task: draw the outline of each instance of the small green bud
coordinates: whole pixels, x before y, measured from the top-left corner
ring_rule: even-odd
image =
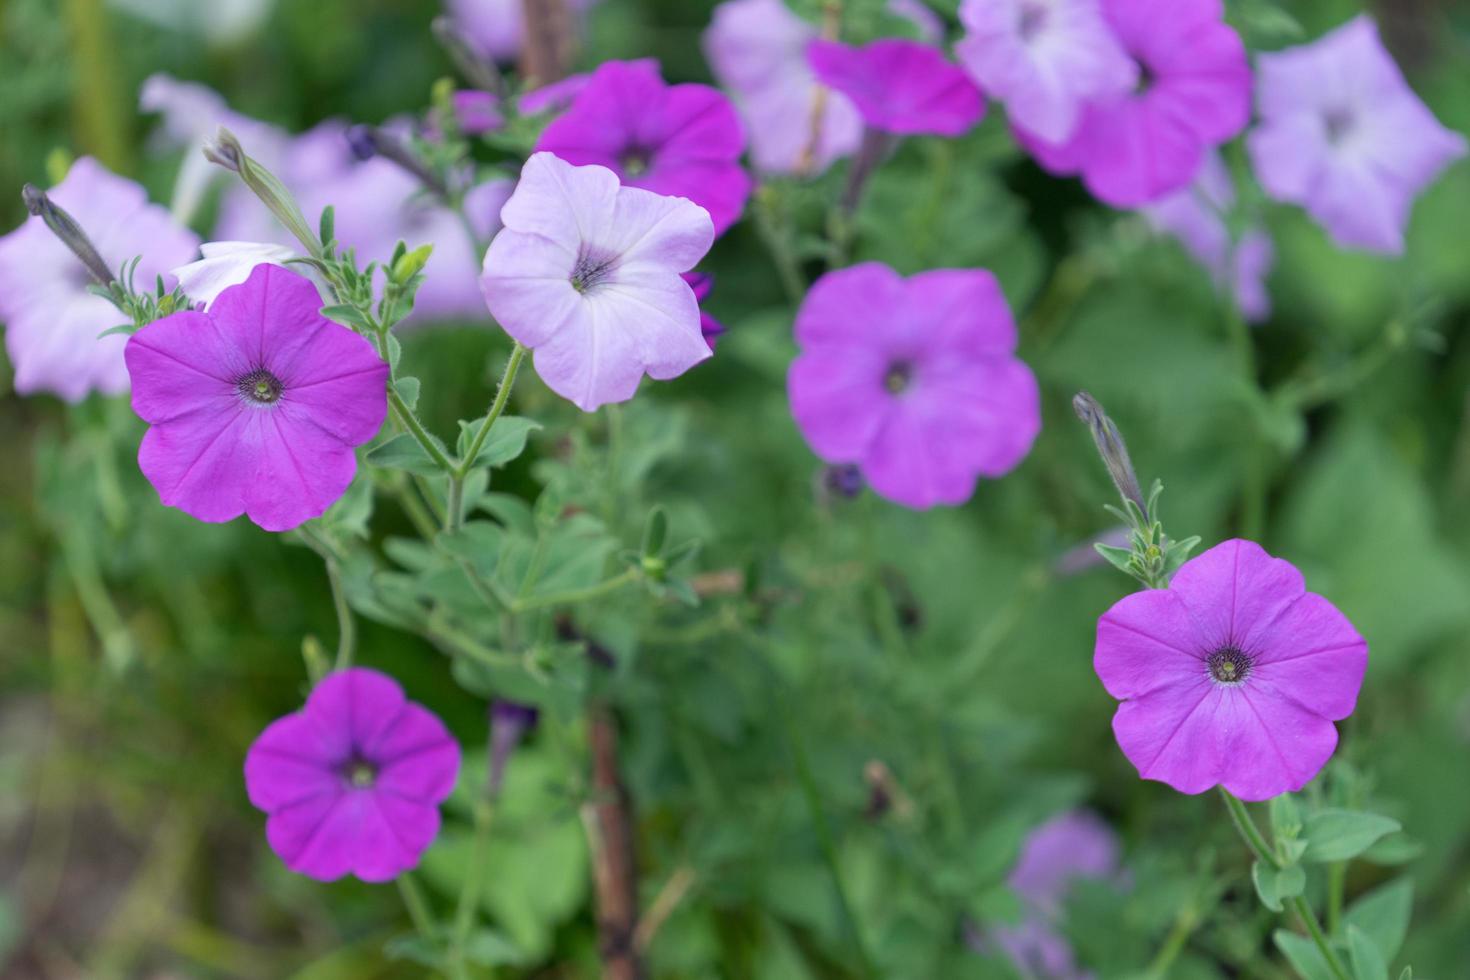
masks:
[[[401,286],[406,284],[423,269],[433,250],[433,244],[425,244],[411,251],[407,251],[394,262],[391,272],[392,279]]]

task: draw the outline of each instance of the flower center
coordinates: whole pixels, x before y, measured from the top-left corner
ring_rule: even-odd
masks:
[[[1135,59],[1138,74],[1134,91],[1135,96],[1142,96],[1148,94],[1157,83],[1158,78],[1155,72],[1147,63],[1140,59]]]
[[[1239,684],[1250,675],[1253,665],[1253,659],[1235,646],[1226,646],[1212,653],[1208,659],[1208,668],[1213,679],[1220,684]]]
[[[1018,31],[1021,41],[1028,42],[1034,39],[1045,28],[1048,18],[1048,9],[1046,4],[1040,0],[1025,0],[1020,4]]]
[[[609,281],[617,270],[617,256],[607,254],[584,244],[574,265],[570,280],[573,287],[580,293],[585,293]]]
[[[1351,109],[1343,108],[1338,108],[1328,111],[1324,118],[1324,124],[1327,142],[1333,146],[1339,146],[1351,136],[1356,126],[1356,118]]]
[[[354,756],[341,770],[343,777],[353,789],[368,789],[374,785],[378,772],[377,766],[365,760]]]
[[[619,163],[626,177],[635,178],[647,172],[651,163],[652,153],[643,147],[632,147],[625,151]]]
[[[283,393],[284,387],[281,381],[266,369],[260,368],[241,377],[236,383],[237,389],[241,396],[251,403],[262,405],[269,405],[278,401]]]
[[[905,361],[896,361],[890,365],[884,377],[884,387],[890,393],[896,395],[901,394],[908,389],[912,381],[914,371],[912,363]]]

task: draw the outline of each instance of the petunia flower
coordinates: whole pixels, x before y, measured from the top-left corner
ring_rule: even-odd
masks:
[[[1244,800],[1263,800],[1304,787],[1321,769],[1338,743],[1334,723],[1352,713],[1366,669],[1368,646],[1345,616],[1323,597],[1306,591],[1300,571],[1249,541],[1230,540],[1185,563],[1167,589],[1142,591],[1122,599],[1099,620],[1094,665],[1107,692],[1122,701],[1112,723],[1119,745],[1143,778],[1162,781],[1181,792],[1195,794],[1219,785]]]
[[[1217,154],[1211,154],[1192,185],[1142,209],[1143,214],[1151,226],[1175,237],[1206,270],[1219,288],[1229,293],[1248,322],[1260,322],[1270,315],[1270,301],[1264,281],[1274,262],[1274,246],[1268,233],[1258,225],[1249,226],[1234,243],[1225,216],[1234,204],[1235,194],[1229,171]]]
[[[243,770],[251,804],[268,814],[267,837],[270,846],[292,871],[326,882],[351,874],[367,882],[388,881],[415,867],[440,830],[439,804],[453,791],[459,769],[460,749],[441,721],[423,706],[407,701],[400,686],[388,676],[372,669],[354,668],[330,674],[315,687],[302,710],[274,721],[251,745]]]
[[[988,96],[1005,103],[1010,122],[1041,140],[1058,144],[1072,137],[1088,102],[1110,100],[1127,94],[1137,83],[1138,67],[1118,44],[1097,0],[964,0],[958,12],[967,34],[955,47],[957,57]]]
[[[708,273],[690,272],[681,276],[691,288],[701,308],[701,335],[713,352],[719,337],[727,330],[723,324],[704,309],[704,302],[713,291],[714,276]]]
[[[795,422],[817,455],[830,464],[856,464],[869,484],[882,496],[914,508],[963,503],[973,494],[979,476],[1000,477],[1025,457],[1040,427],[1039,392],[1032,371],[1014,356],[1017,329],[995,278],[985,270],[934,270],[905,279],[884,264],[865,263],[825,275],[813,286],[797,315],[794,334],[801,351],[788,374],[788,390]]]
[[[353,448],[374,438],[385,418],[388,368],[365,338],[320,316],[321,298],[310,281],[276,265],[258,265],[243,284],[223,290],[206,312],[181,311],[145,327],[128,340],[125,355],[133,384],[132,407],[150,426],[139,450],[139,466],[166,504],[212,524],[244,514],[265,530],[286,531],[324,513],[346,490],[358,467]]]
[[[1342,247],[1392,254],[1403,252],[1404,234],[1414,200],[1450,163],[1466,154],[1466,138],[1445,128],[1417,97],[1382,44],[1374,21],[1364,14],[1310,44],[1258,57],[1257,103],[1261,122],[1248,138],[1249,151],[1262,186],[1271,197],[1303,206]]]
[[[1243,44],[1235,31],[1224,23],[1221,0],[1102,0],[1102,9],[1119,42],[1139,67],[1135,91],[1122,96],[1090,102],[1070,139],[1056,144],[1016,126],[1017,136],[1043,167],[1058,174],[1080,174],[1085,185],[1099,199],[1117,208],[1142,207],[1188,185],[1196,176],[1208,151],[1238,135],[1249,119],[1251,74]]]
[[[967,75],[933,47],[910,40],[892,38],[875,41],[861,48],[820,40],[813,41],[807,48],[808,60],[819,81],[853,101],[868,127],[892,134],[935,134],[953,137],[963,135],[979,121],[985,109],[981,93]]]
[[[716,7],[712,21],[703,38],[705,52],[717,81],[733,94],[750,136],[752,159],[757,170],[772,174],[821,173],[834,161],[857,150],[864,130],[859,112],[848,99],[821,87],[806,60],[807,45],[819,36],[816,27],[794,14],[782,0],[727,0]]]
[[[209,307],[224,289],[243,283],[258,265],[267,264],[285,267],[285,263],[297,255],[296,251],[283,245],[271,243],[222,241],[203,243],[200,248],[203,258],[170,270],[190,299]]]
[[[532,155],[502,215],[505,226],[487,251],[481,285],[490,312],[511,336],[534,351],[534,365],[541,378],[554,391],[586,410],[632,398],[644,373],[658,381],[676,377],[712,354],[700,331],[700,310],[693,291],[680,275],[694,267],[713,243],[714,229],[707,212],[689,201],[620,185],[616,174],[601,166],[574,167],[548,152]]]
[[[633,62],[606,62],[600,66],[566,111],[545,129],[535,147],[576,166],[599,165],[614,171],[625,185],[643,188],[662,195],[684,197],[707,210],[719,235],[739,218],[751,189],[751,180],[739,162],[745,146],[744,131],[732,103],[717,89],[697,84],[666,85],[655,61]]]
[[[5,323],[5,344],[15,371],[14,387],[21,394],[49,392],[75,403],[91,393],[118,394],[128,390],[128,374],[123,358],[125,336],[98,336],[126,319],[108,300],[86,291],[93,279],[75,255],[47,228],[41,217],[32,215],[19,228],[0,238],[0,322]],[[193,233],[174,222],[166,209],[149,203],[142,186],[115,175],[89,156],[75,161],[64,179],[48,193],[52,202],[75,218],[113,274],[121,276],[123,264],[142,256],[132,278],[138,290],[152,290],[157,276],[164,275],[166,287],[173,285],[166,271],[195,257],[200,240]]]

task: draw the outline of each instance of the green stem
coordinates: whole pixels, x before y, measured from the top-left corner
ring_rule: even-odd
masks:
[[[120,671],[130,666],[136,655],[137,649],[132,636],[108,591],[87,538],[81,531],[68,528],[60,532],[63,562],[74,587],[85,616],[101,643],[105,660],[112,669]]]
[[[388,399],[396,420],[412,435],[438,467],[448,473],[454,473],[457,465],[440,446],[409,407],[392,387],[388,387]]]
[[[1335,951],[1310,905],[1303,896],[1294,896],[1288,903],[1306,928],[1322,956],[1335,976],[1339,980],[1352,980],[1352,975],[1344,965]]]
[[[1328,871],[1327,906],[1327,931],[1334,934],[1340,930],[1344,904],[1347,862],[1340,861],[1329,864]]]
[[[487,861],[494,810],[490,779],[490,759],[492,754],[487,749],[485,782],[481,797],[476,801],[474,809],[474,840],[471,864],[461,890],[456,911],[449,955],[450,972],[457,976],[463,974],[466,948],[477,918]]]
[[[775,267],[788,300],[794,304],[800,304],[806,294],[806,284],[795,255],[790,246],[788,230],[784,221],[777,221],[776,192],[768,186],[758,190],[753,211],[757,230]]]
[[[464,507],[463,500],[465,483],[464,478],[456,474],[451,474],[449,478],[445,511],[444,526],[445,530],[451,532],[458,530],[463,526],[464,514]]]
[[[1171,931],[1144,975],[1145,980],[1165,980],[1171,967],[1186,947],[1190,938],[1199,924],[1199,914],[1192,903],[1181,908],[1176,917]]]
[[[428,902],[413,872],[405,872],[396,879],[397,884],[405,906],[416,931],[425,942],[433,944],[436,938],[436,929],[433,915]]]
[[[548,595],[515,599],[511,604],[511,611],[518,613],[560,605],[569,605],[590,601],[607,595],[638,579],[641,573],[636,569],[630,568],[621,574],[591,587]]]
[[[336,560],[329,557],[324,561],[328,577],[339,626],[339,641],[334,669],[340,671],[350,668],[354,660],[356,639],[356,630],[355,619],[347,600],[341,577],[340,569]]]
[[[527,349],[517,341],[514,347],[498,387],[495,398],[487,415],[482,422],[459,465],[456,474],[462,481],[472,469],[481,449],[493,425],[501,416],[505,409]]]

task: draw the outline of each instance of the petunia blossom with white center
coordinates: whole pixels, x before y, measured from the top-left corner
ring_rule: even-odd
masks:
[[[677,377],[712,354],[702,334],[699,305],[692,289],[680,275],[693,269],[713,243],[714,228],[708,212],[688,200],[621,185],[613,172],[601,166],[575,167],[544,151],[531,156],[501,216],[505,226],[487,251],[481,285],[490,312],[511,336],[534,352],[534,369],[551,389],[587,411],[632,398],[645,374],[659,381]]]
[[[223,241],[205,243],[199,247],[204,258],[171,270],[190,299],[208,307],[226,288],[243,283],[257,265],[264,264],[286,267],[286,262],[297,255],[293,249],[274,243]]]

